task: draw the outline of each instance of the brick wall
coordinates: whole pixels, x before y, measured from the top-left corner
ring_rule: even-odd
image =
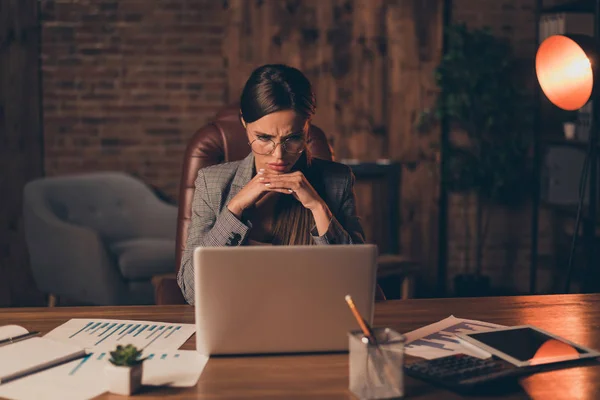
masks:
[[[66,0],[43,0],[41,4],[42,18],[42,60],[46,174],[50,176],[83,171],[114,169],[127,171],[175,196],[179,181],[182,156],[188,137],[225,103],[226,81],[222,51],[224,12],[220,0],[98,0],[88,1]]]

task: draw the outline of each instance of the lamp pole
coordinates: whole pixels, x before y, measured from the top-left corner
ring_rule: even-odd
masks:
[[[593,17],[594,25],[594,37],[583,35],[552,35],[539,46],[536,56],[536,72],[541,87],[545,94],[553,104],[564,110],[579,110],[591,101],[590,128],[588,138],[588,145],[579,183],[578,204],[569,257],[568,268],[565,281],[565,290],[568,294],[574,263],[574,257],[579,239],[580,225],[583,224],[584,261],[579,269],[583,270],[581,285],[581,292],[596,292],[600,287],[600,269],[597,264],[597,252],[595,248],[596,236],[596,221],[598,190],[598,139],[600,123],[600,0],[596,0]],[[583,208],[586,189],[589,189],[587,212]],[[586,214],[588,218],[581,218]]]

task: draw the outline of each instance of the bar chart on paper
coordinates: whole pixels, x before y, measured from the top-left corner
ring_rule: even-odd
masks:
[[[76,362],[71,363],[71,367],[68,371],[68,375],[73,376],[81,373],[86,370],[95,369],[95,364],[99,362],[106,362],[110,357],[110,352],[98,352],[96,353],[89,353],[87,356]],[[174,353],[170,352],[168,353],[151,353],[143,356],[147,362],[143,365],[148,365],[151,360],[167,360],[180,358],[182,353]],[[89,365],[89,369],[85,367]]]
[[[63,342],[71,342],[93,351],[105,349],[113,349],[118,345],[126,345],[131,344],[146,351],[150,350],[154,351],[165,350],[163,351],[176,350],[195,332],[195,326],[191,324],[177,324],[147,321],[94,319],[72,319],[48,333],[46,337]]]
[[[143,383],[148,385],[192,386],[195,385],[209,358],[194,351],[182,351],[174,352],[150,352],[144,354],[145,361],[144,362]],[[102,351],[88,354],[85,358],[71,364],[57,375],[66,376],[77,378],[81,376],[85,379],[96,377],[98,373],[102,373],[102,369],[110,357],[110,353]]]
[[[462,333],[478,332],[495,329],[504,327],[501,325],[473,320],[458,318],[451,316],[445,319],[405,334],[406,340],[405,350],[406,354],[427,359],[433,359],[459,353],[467,354],[478,357],[478,353],[475,353],[469,348],[456,339],[455,334]]]

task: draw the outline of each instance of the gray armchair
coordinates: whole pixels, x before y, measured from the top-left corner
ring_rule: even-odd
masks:
[[[28,183],[24,189],[24,213],[25,233],[33,276],[39,289],[48,295],[62,296],[77,303],[100,305],[135,304],[154,304],[154,296],[151,281],[153,276],[173,271],[175,267],[175,241],[177,218],[177,208],[160,200],[148,186],[132,176],[117,172],[100,172],[38,179]]]

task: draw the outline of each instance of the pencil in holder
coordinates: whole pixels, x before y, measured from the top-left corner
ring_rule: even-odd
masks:
[[[360,399],[385,399],[400,398],[404,396],[404,378],[403,374],[404,356],[404,346],[405,340],[404,336],[389,328],[377,328],[373,330],[377,341],[377,345],[370,343],[361,331],[355,331],[349,332],[349,390]]]

